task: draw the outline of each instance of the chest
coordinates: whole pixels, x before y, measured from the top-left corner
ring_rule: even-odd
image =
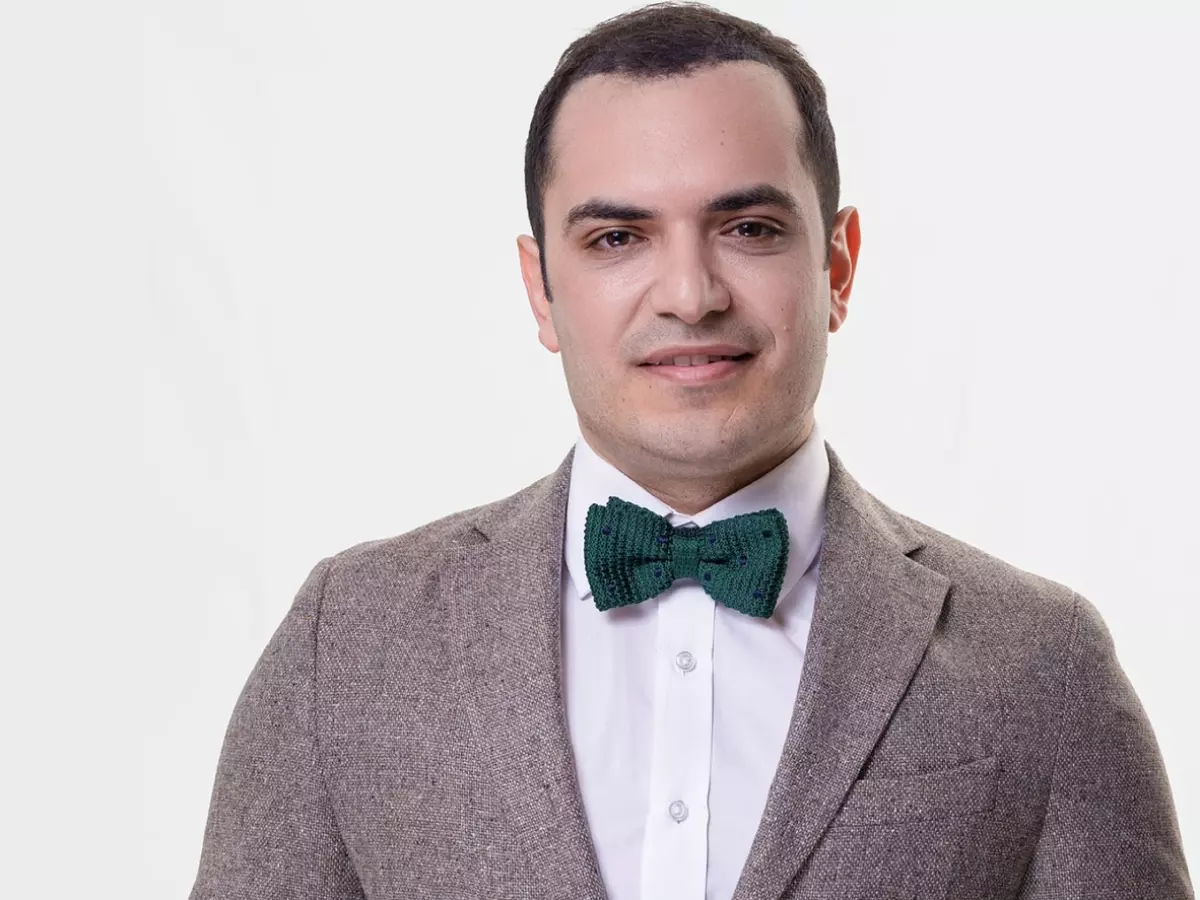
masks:
[[[583,805],[611,900],[652,896],[731,897],[763,812],[793,713],[816,586],[815,570],[780,597],[776,615],[766,620],[748,616],[715,602],[697,583],[684,580],[650,601],[600,612],[566,580],[563,587],[562,666],[568,727]]]

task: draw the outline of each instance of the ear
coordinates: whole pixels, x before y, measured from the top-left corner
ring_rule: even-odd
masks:
[[[537,322],[539,340],[550,352],[558,352],[559,346],[551,312],[551,306],[542,275],[540,261],[540,249],[534,238],[529,235],[519,235],[517,242],[521,271],[531,309]]]
[[[858,210],[851,206],[847,206],[839,212],[835,220],[830,249],[830,310],[829,333],[836,332],[846,320],[861,240]]]

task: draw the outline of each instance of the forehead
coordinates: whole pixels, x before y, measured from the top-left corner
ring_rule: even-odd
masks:
[[[667,209],[673,203],[688,206],[742,184],[768,182],[803,194],[808,179],[799,156],[800,115],[788,83],[779,72],[763,64],[742,61],[701,68],[690,75],[638,80],[619,75],[591,76],[572,86],[562,101],[552,129],[553,169],[544,194],[548,216],[589,195],[619,196],[627,200],[651,200]]]

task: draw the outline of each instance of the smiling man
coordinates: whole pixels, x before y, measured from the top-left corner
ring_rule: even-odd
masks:
[[[193,898],[593,898],[671,900],[1151,897],[1170,900],[1193,897],[1163,764],[1149,723],[1094,606],[1068,587],[1020,570],[886,506],[852,478],[814,421],[829,337],[845,324],[860,244],[858,211],[839,207],[837,155],[821,82],[793,45],[756,25],[703,6],[654,5],[604,22],[569,47],[536,104],[525,156],[531,234],[517,238],[520,265],[541,344],[560,355],[581,434],[556,471],[513,496],[321,560],[305,583],[244,688],[224,740]]]

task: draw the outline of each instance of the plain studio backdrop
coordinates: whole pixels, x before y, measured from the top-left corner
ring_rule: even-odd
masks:
[[[538,345],[518,269],[514,237],[529,230],[523,198],[523,143],[536,96],[566,44],[624,3],[192,2],[127,10],[98,4],[5,28],[4,321],[6,623],[3,631],[6,896],[184,898],[195,874],[218,753],[239,690],[310,568],[324,556],[514,492],[557,466],[578,433],[558,359]],[[855,477],[890,505],[1023,568],[1072,586],[1099,607],[1160,740],[1194,874],[1200,855],[1200,776],[1195,763],[1198,661],[1197,290],[1197,11],[1191,4],[905,4],[903,11],[842,1],[730,2],[719,4],[797,42],[826,83],[839,146],[843,204],[860,209],[863,244],[847,325],[833,337],[817,418]]]

